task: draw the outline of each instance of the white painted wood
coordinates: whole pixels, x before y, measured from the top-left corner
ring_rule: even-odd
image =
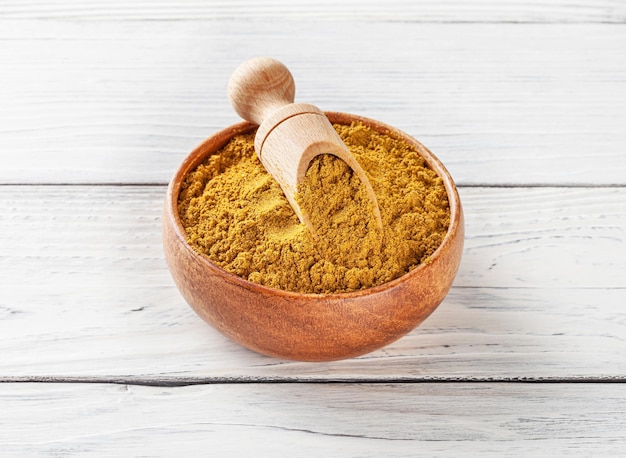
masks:
[[[423,324],[405,337],[383,349],[355,359],[329,363],[302,363],[274,359],[245,350],[201,322],[171,288],[135,287],[132,293],[122,284],[119,293],[105,295],[100,299],[92,294],[75,293],[64,303],[52,296],[48,303],[2,309],[0,381],[47,380],[95,380],[155,384],[203,383],[246,380],[262,381],[307,380],[384,380],[571,380],[624,380],[626,372],[625,326],[622,309],[626,296],[623,290],[595,289],[578,291],[566,290],[476,288],[469,291],[455,288],[434,314]],[[127,302],[142,294],[148,297],[148,305],[129,304],[118,298],[122,294],[128,295]]]
[[[389,123],[417,137],[440,157],[459,184],[626,184],[626,61],[623,57],[626,28],[612,24],[454,24],[340,20],[296,21],[289,18],[253,21],[247,19],[154,21],[20,20],[5,17],[54,16],[137,17],[145,12],[138,3],[114,2],[93,10],[70,2],[49,9],[38,3],[6,3],[0,21],[0,183],[166,183],[186,154],[207,135],[238,120],[225,97],[229,74],[241,61],[258,54],[271,54],[289,65],[298,84],[297,100],[305,100],[324,109],[356,113]],[[604,1],[559,8],[554,11],[624,10],[624,3]],[[186,2],[181,14],[195,14],[201,2]],[[152,10],[162,18],[175,8],[160,4]],[[264,11],[269,15],[284,4],[273,3]],[[484,12],[496,4],[484,4]],[[427,8],[440,8],[432,1]]]
[[[453,291],[435,313],[418,329],[387,348],[354,360],[324,364],[294,363],[264,357],[240,348],[201,322],[184,302],[172,282],[163,258],[160,236],[160,214],[165,191],[163,186],[0,186],[0,381],[46,376],[159,381],[245,379],[331,379],[348,380],[536,378],[626,378],[626,320],[622,309],[626,300],[626,212],[626,188],[565,189],[561,188],[464,188],[460,190],[466,215],[467,235],[464,257]]]
[[[621,456],[626,445],[626,394],[623,386],[612,384],[465,384],[252,384],[216,385],[173,388],[82,384],[0,384],[0,453],[6,456],[200,456],[239,457],[243,456],[280,457],[353,456],[365,457],[398,456]]]
[[[372,0],[345,0],[341,2],[330,0],[303,0],[295,2],[290,0],[253,1],[247,0],[131,0],[115,0],[83,2],[78,0],[56,1],[53,6],[44,1],[4,0],[0,4],[0,16],[4,18],[27,19],[114,20],[202,20],[221,21],[237,19],[269,21],[279,19],[287,19],[296,21],[311,20],[347,20],[420,22],[548,22],[581,22],[624,23],[626,19],[626,6],[620,0],[547,0],[531,3],[520,0],[506,0],[479,2],[468,0],[424,1],[400,0],[387,0],[383,2]]]
[[[0,383],[0,456],[551,456],[619,456],[626,447],[626,315],[626,156],[626,59],[626,3],[620,0],[474,1],[349,0],[345,1],[153,0],[61,1],[0,0],[0,184],[28,184],[24,186],[0,186]],[[166,184],[185,155],[207,135],[238,120],[225,98],[227,78],[239,62],[258,54],[277,56],[291,68],[298,83],[297,100],[378,119],[413,134],[440,157],[460,185],[541,185],[537,188],[461,188],[467,223],[466,250],[456,284],[442,305],[422,326],[390,346],[360,358],[324,364],[289,362],[257,355],[234,344],[199,320],[179,295],[164,264],[160,238],[160,212]],[[92,186],[36,186],[43,183],[83,183]],[[158,186],[97,186],[103,184],[151,183]],[[577,383],[522,383],[518,380],[568,381]],[[207,384],[172,388],[139,385],[182,385]],[[545,185],[590,186],[567,189]]]

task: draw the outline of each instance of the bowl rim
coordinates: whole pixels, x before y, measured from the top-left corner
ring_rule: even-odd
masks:
[[[212,261],[208,256],[196,252],[187,241],[186,232],[182,224],[178,210],[178,197],[185,176],[214,152],[207,153],[204,149],[208,143],[215,142],[220,150],[235,135],[249,133],[259,126],[246,121],[237,123],[215,132],[200,143],[187,155],[168,184],[166,198],[166,213],[173,223],[173,227],[176,238],[192,256],[196,260],[230,283],[250,291],[287,298],[306,298],[310,300],[323,300],[327,301],[352,299],[386,292],[430,267],[447,251],[445,247],[453,243],[453,238],[462,224],[462,207],[456,186],[450,174],[441,161],[426,147],[413,137],[401,130],[374,119],[348,113],[327,111],[325,113],[332,123],[347,124],[357,121],[379,132],[405,141],[413,146],[426,162],[443,180],[450,208],[450,223],[441,244],[429,258],[429,262],[421,263],[406,273],[392,280],[376,286],[349,292],[323,293],[308,293],[291,291],[267,286],[253,282],[228,271]]]

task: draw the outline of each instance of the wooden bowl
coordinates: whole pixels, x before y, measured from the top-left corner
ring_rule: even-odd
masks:
[[[214,134],[197,147],[183,162],[168,187],[164,208],[163,223],[163,239],[165,255],[176,285],[186,300],[199,316],[231,339],[250,349],[270,356],[305,361],[328,361],[358,356],[382,347],[398,339],[413,329],[432,313],[449,291],[461,259],[464,237],[464,224],[461,204],[454,182],[442,164],[430,151],[409,135],[377,121],[342,113],[326,113],[332,123],[347,124],[356,120],[379,132],[394,135],[413,145],[431,167],[442,177],[447,191],[451,212],[451,223],[443,242],[431,257],[431,262],[420,265],[403,276],[382,285],[350,293],[324,294],[304,294],[270,288],[253,283],[226,271],[192,249],[186,241],[186,235],[178,214],[178,197],[184,177],[210,155],[219,150],[235,135],[252,131],[256,126],[246,122],[236,124]]]

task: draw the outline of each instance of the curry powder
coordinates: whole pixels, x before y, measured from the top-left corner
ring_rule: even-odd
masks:
[[[360,123],[333,125],[367,175],[377,197],[383,225],[382,234],[374,219],[371,203],[359,179],[343,161],[329,154],[314,158],[298,191],[297,200],[316,228],[313,235],[298,220],[277,183],[265,170],[254,153],[254,133],[235,136],[223,149],[212,155],[185,177],[179,197],[179,214],[192,248],[228,271],[256,283],[279,289],[307,293],[341,293],[372,287],[395,279],[428,260],[441,243],[450,223],[450,210],[443,181],[411,146],[399,139],[379,133]]]

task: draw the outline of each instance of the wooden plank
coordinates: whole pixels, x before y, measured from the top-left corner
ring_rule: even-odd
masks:
[[[626,104],[626,59],[622,59],[626,28],[609,24],[413,24],[408,22],[344,21],[242,20],[222,21],[57,21],[0,19],[0,183],[167,183],[186,154],[206,136],[238,120],[225,98],[226,81],[237,64],[253,55],[271,54],[289,64],[299,85],[297,100],[310,102],[328,110],[356,113],[389,123],[417,137],[440,157],[459,184],[536,184],[595,185],[626,184]]]
[[[457,285],[467,286],[520,287],[569,287],[574,289],[600,287],[626,288],[626,278],[623,274],[626,270],[626,188],[589,189],[537,188],[502,189],[498,188],[460,189],[465,210],[467,229],[463,268]]]
[[[464,384],[423,384],[247,384],[197,386],[175,388],[81,384],[1,384],[0,451],[6,456],[96,455],[133,456],[193,456],[203,452],[215,456],[245,456],[254,451],[254,456],[361,456],[365,457],[426,455],[431,456],[503,456],[617,456],[622,454],[626,443],[626,392],[620,384]]]
[[[116,20],[228,20],[264,20],[286,19],[299,21],[314,20],[351,20],[409,22],[528,22],[537,23],[566,22],[584,22],[623,23],[626,19],[626,6],[618,0],[591,1],[587,0],[549,0],[538,3],[530,3],[518,0],[487,1],[479,3],[469,0],[450,0],[434,2],[417,2],[406,0],[388,0],[383,3],[373,0],[346,1],[338,3],[331,0],[306,0],[297,2],[282,0],[251,2],[246,0],[220,1],[184,0],[180,1],[114,0],[86,3],[75,1],[56,2],[53,8],[48,3],[39,1],[14,1],[2,1],[1,18],[27,19]]]
[[[135,380],[170,383],[223,379],[268,380],[450,379],[589,378],[626,378],[626,321],[622,310],[626,299],[625,188],[566,189],[562,188],[461,188],[467,219],[466,251],[453,290],[436,312],[419,329],[384,349],[353,360],[324,364],[296,363],[267,358],[240,348],[201,322],[186,305],[173,284],[163,258],[160,236],[160,213],[165,190],[162,186],[1,186],[0,191],[0,337],[0,381],[52,377]]]
[[[2,307],[0,381],[104,381],[109,382],[176,385],[230,381],[306,381],[331,380],[338,381],[405,380],[422,381],[445,380],[595,380],[626,381],[625,325],[622,311],[626,295],[623,290],[600,289],[582,290],[519,289],[507,290],[480,288],[470,290],[454,288],[436,312],[421,326],[393,344],[359,358],[329,363],[302,363],[269,358],[246,350],[204,324],[186,305],[173,288],[129,287],[125,285],[111,285],[120,291],[100,298],[81,292],[65,294],[66,300],[54,297],[43,303]],[[142,295],[148,298],[133,303],[133,298]]]

